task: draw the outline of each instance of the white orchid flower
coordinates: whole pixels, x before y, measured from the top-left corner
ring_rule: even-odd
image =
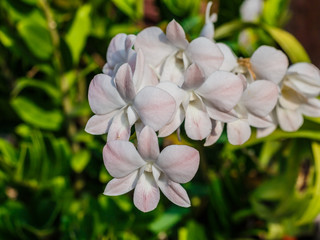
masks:
[[[138,152],[131,142],[119,140],[108,142],[103,150],[104,163],[110,175],[114,177],[107,185],[104,194],[111,196],[120,195],[128,192],[134,189],[134,203],[137,208],[144,212],[152,211],[158,204],[160,197],[160,193],[159,188],[168,199],[179,206],[186,207],[190,207],[190,201],[185,189],[178,183],[185,183],[190,181],[194,176],[199,166],[199,152],[191,147],[183,145],[172,145],[164,148],[160,154],[156,133],[150,127],[146,126],[141,132],[138,138]]]
[[[214,24],[217,20],[218,16],[216,13],[214,13],[210,15],[210,11],[213,3],[211,1],[209,2],[208,3],[206,9],[205,20],[205,24],[202,29],[200,33],[201,38],[202,37],[205,37],[211,40],[213,40],[214,36]]]
[[[182,27],[174,20],[173,20],[167,25],[166,36],[160,28],[156,27],[150,27],[145,29],[138,34],[134,46],[136,50],[141,49],[145,56],[147,62],[157,70],[160,77],[160,81],[170,81],[175,83],[180,87],[183,83],[183,73],[191,63],[195,63],[201,67],[207,77],[208,76],[219,68],[223,60],[223,55],[215,43],[208,39],[203,37],[200,37],[194,40],[190,43],[187,41],[185,33]]]
[[[167,136],[177,129],[185,118],[185,130],[188,137],[194,140],[201,140],[208,136],[212,129],[212,124],[210,118],[215,119],[224,120],[223,112],[228,112],[237,104],[242,94],[243,88],[241,79],[234,74],[222,71],[216,71],[207,78],[203,72],[197,64],[192,64],[186,71],[184,81],[182,88],[185,92],[185,94],[181,94],[181,105],[172,121],[159,131],[159,136]]]
[[[107,62],[104,66],[103,69],[103,73],[108,75],[112,77],[114,76],[120,66],[125,63],[129,63],[134,72],[134,70],[136,57],[136,53],[132,48],[136,38],[136,36],[131,34],[129,35],[123,34],[125,33],[120,33],[115,36],[111,41],[108,47],[108,49],[106,55]]]
[[[123,64],[118,70],[113,80],[110,76],[103,74],[96,75],[90,84],[88,97],[90,106],[95,115],[89,119],[85,129],[88,133],[95,134],[103,134],[108,132],[108,141],[118,139],[129,140],[131,126],[139,120],[145,125],[152,127],[156,131],[161,128],[170,121],[175,111],[176,107],[175,99],[168,93],[160,88],[154,87],[158,82],[156,76],[152,75],[150,71],[146,71],[142,52],[138,52],[137,57],[134,75],[129,64]]]

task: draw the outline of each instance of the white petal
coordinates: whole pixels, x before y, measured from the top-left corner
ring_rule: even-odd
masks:
[[[279,102],[282,107],[286,109],[295,110],[297,110],[301,104],[307,102],[307,98],[292,88],[291,84],[288,84],[288,82],[285,82],[282,87],[281,91],[281,95],[279,98]]]
[[[256,137],[258,138],[262,138],[267,136],[271,134],[277,127],[277,125],[273,125],[273,126],[266,128],[258,128],[257,131]]]
[[[132,126],[139,118],[138,114],[135,111],[132,107],[133,106],[129,106],[127,109],[127,114],[129,125]]]
[[[188,46],[186,52],[187,55],[192,61],[200,66],[204,72],[206,76],[208,76],[212,73],[219,69],[223,62],[223,55],[218,46],[214,43],[208,39],[203,37],[199,37],[192,41]]]
[[[196,89],[202,85],[204,83],[205,79],[204,73],[202,71],[199,67],[198,65],[193,63],[193,64],[189,66],[186,70],[184,77],[184,82],[182,86],[182,88],[186,90],[191,89]]]
[[[141,49],[145,57],[145,61],[155,67],[159,65],[162,62],[174,51],[176,51],[176,47],[171,44],[164,33],[163,33],[161,29],[157,27],[149,27],[140,32],[137,36],[134,46],[137,52],[140,48]]]
[[[281,51],[269,46],[261,46],[254,52],[250,60],[253,70],[256,75],[257,79],[262,79],[269,80],[277,84],[282,80],[287,70],[288,66],[288,59],[286,55]]]
[[[161,82],[155,87],[162,89],[168,93],[175,99],[176,103],[176,108],[178,109],[182,102],[184,102],[188,97],[189,96],[187,92],[182,89],[175,84],[171,82]]]
[[[132,74],[131,67],[128,65],[130,64],[123,64],[118,70],[115,76],[115,81],[116,87],[120,95],[125,101],[129,102],[133,100],[136,94],[132,78]]]
[[[185,33],[182,27],[174,20],[173,20],[167,25],[166,34],[166,35],[168,39],[173,45],[177,47],[177,48],[184,49],[187,47],[188,43]]]
[[[122,178],[128,175],[146,164],[146,163],[141,157],[134,146],[131,142],[120,140],[112,141],[107,143],[103,149],[103,158],[105,166],[108,171],[110,175],[116,178]]]
[[[247,120],[245,119],[240,119],[238,120],[227,124],[227,131],[228,141],[233,145],[240,145],[244,143],[249,139],[251,134],[251,130]]]
[[[197,100],[190,102],[188,106],[186,111],[185,124],[185,130],[188,137],[194,140],[201,140],[208,136],[210,134],[211,130],[211,122],[208,114],[202,102],[198,99]]]
[[[223,131],[224,123],[220,121],[211,120],[212,124],[212,130],[210,134],[206,139],[204,146],[210,146],[214,144],[220,137]]]
[[[306,103],[302,104],[299,109],[299,111],[303,114],[307,116],[314,117],[320,117],[320,100],[315,98],[310,98],[312,99],[308,99]]]
[[[127,115],[125,112],[126,111],[121,111],[114,117],[108,131],[107,142],[115,140],[129,140],[130,137],[131,127],[128,120]]]
[[[113,112],[103,115],[95,115],[90,118],[87,123],[85,129],[85,131],[91,134],[95,135],[99,135],[107,133],[108,130],[112,121],[112,118],[119,112],[117,111],[113,111]]]
[[[229,72],[238,66],[238,63],[237,58],[233,52],[230,47],[223,43],[217,43],[217,45],[223,54],[224,55],[224,59],[222,64],[219,69],[219,70],[223,71],[227,71]]]
[[[302,114],[298,111],[281,108],[280,106],[277,106],[276,111],[279,124],[282,130],[289,132],[297,131],[302,125],[303,123],[303,119]]]
[[[155,164],[160,168],[162,172],[166,174],[169,178],[171,180],[178,183],[184,183],[188,182],[193,178],[197,171],[199,166],[199,161],[200,159],[199,152],[195,149],[191,147],[183,145],[170,145],[163,150],[160,154]]]
[[[287,78],[286,80],[290,81],[295,87],[296,90],[307,96],[311,97],[315,97],[319,95],[320,91],[320,72],[318,68],[312,64],[308,63],[297,63],[289,67],[288,71]]]
[[[100,115],[106,114],[111,112],[117,109],[119,109],[126,104],[120,96],[110,76],[103,74],[97,74],[93,79],[90,84],[88,94],[89,104],[93,112]]]
[[[111,196],[115,196],[124,194],[132,190],[136,185],[138,180],[139,174],[138,176],[139,171],[137,170],[135,170],[135,171],[126,176],[122,178],[115,178],[108,182],[103,194],[106,195]]]
[[[165,137],[170,135],[179,128],[183,121],[185,117],[185,113],[182,107],[180,106],[177,110],[177,111],[174,116],[173,120],[166,125],[162,128],[159,131],[158,137]]]
[[[140,133],[138,139],[138,150],[141,156],[146,160],[155,160],[158,158],[160,151],[159,152],[159,147],[158,138],[154,130],[148,126],[145,126]]]
[[[159,187],[163,193],[170,201],[179,206],[184,207],[190,207],[191,205],[190,200],[187,193],[183,187],[181,185],[170,180],[163,174],[159,179],[157,183]]]
[[[196,91],[199,95],[203,97],[207,101],[208,101],[219,110],[226,112],[230,111],[239,101],[242,95],[243,89],[243,85],[241,79],[237,75],[227,72],[221,71],[217,71],[208,77],[208,79]]]
[[[227,112],[220,111],[218,110],[208,102],[204,101],[209,117],[212,119],[224,122],[232,122],[238,120],[237,113],[233,108],[231,111]]]
[[[262,11],[263,7],[263,0],[245,0],[242,4],[240,8],[240,14],[243,21],[248,22],[254,22],[260,15]]]
[[[272,82],[264,80],[258,80],[250,84],[244,92],[241,100],[245,106],[248,111],[258,116],[263,117],[269,114],[274,108],[277,102],[278,96],[278,86]]]
[[[134,101],[133,107],[136,111],[140,117],[140,118],[145,125],[149,125],[151,127],[156,131],[157,131],[168,123],[172,118],[176,108],[176,104],[174,98],[170,94],[163,90],[159,88],[153,87],[145,87],[138,93]]]
[[[270,127],[274,125],[274,123],[270,115],[268,115],[265,117],[259,117],[252,114],[248,114],[248,121],[249,125],[258,128],[266,128]]]
[[[162,69],[160,80],[160,82],[164,82],[168,81],[174,83],[179,86],[181,86],[183,82],[183,74],[184,68],[183,64],[179,58],[178,60],[176,56],[176,52],[173,52],[165,61],[163,66]]]
[[[134,205],[140,210],[144,212],[148,212],[154,210],[157,206],[160,199],[160,192],[158,187],[153,177],[152,173],[144,172],[140,177],[135,189],[134,194]]]

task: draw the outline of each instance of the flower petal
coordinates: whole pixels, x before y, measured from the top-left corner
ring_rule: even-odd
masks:
[[[184,31],[180,24],[179,24],[174,20],[172,20],[167,26],[166,31],[166,35],[168,39],[172,44],[178,48],[183,49],[184,49],[188,46],[188,42]]]
[[[173,52],[165,61],[162,67],[161,77],[160,78],[160,82],[164,82],[168,81],[180,86],[182,85],[184,80],[183,75],[184,68],[183,63],[181,63],[180,59],[177,59],[175,55],[176,55],[176,52]]]
[[[279,106],[277,106],[276,111],[279,124],[282,130],[289,132],[297,131],[302,125],[303,123],[303,119],[302,115],[299,111],[295,110],[291,110],[282,108]]]
[[[159,187],[163,193],[170,201],[179,206],[184,207],[190,207],[191,205],[190,200],[187,193],[183,187],[181,185],[170,180],[163,174],[162,174],[157,182],[157,183]]]
[[[123,64],[118,70],[115,76],[115,81],[116,87],[121,97],[127,102],[129,102],[133,100],[136,94],[132,78],[132,71],[130,66],[128,65],[130,64]]]
[[[170,180],[179,183],[184,183],[188,182],[193,178],[196,173],[199,166],[199,158],[200,160],[199,152],[195,149],[191,147],[183,145],[170,145],[163,150],[160,154],[155,164],[168,176]]]
[[[224,123],[220,121],[211,120],[212,124],[212,130],[210,134],[206,139],[204,146],[210,146],[214,144],[220,137],[223,131]]]
[[[219,69],[223,62],[223,55],[219,48],[215,43],[208,39],[203,37],[199,37],[192,41],[188,46],[186,52],[187,56],[195,63],[199,65],[202,69],[206,76],[208,76],[215,71]]]
[[[99,135],[107,133],[111,123],[114,116],[117,115],[118,111],[117,110],[107,114],[101,115],[95,115],[90,118],[87,123],[85,129],[85,131],[91,134],[95,135]]]
[[[97,74],[93,79],[90,84],[88,94],[89,104],[93,112],[100,115],[106,114],[121,108],[126,104],[120,96],[110,76],[103,74]]]
[[[277,84],[283,79],[287,70],[288,66],[288,59],[286,55],[281,51],[269,46],[261,46],[254,52],[250,60],[253,70],[256,75],[257,79],[262,79],[269,80]]]
[[[289,67],[286,81],[287,80],[292,83],[297,91],[310,97],[315,97],[319,95],[320,91],[320,72],[318,68],[312,64],[308,63],[296,63]]]
[[[116,178],[122,178],[128,175],[134,171],[145,165],[146,163],[141,157],[134,146],[131,142],[120,140],[112,141],[107,143],[103,149],[103,158],[105,166],[108,171],[110,175]]]
[[[177,110],[172,121],[159,130],[158,136],[160,137],[164,137],[168,136],[174,132],[176,130],[177,130],[182,123],[185,117],[185,113],[181,105]]]
[[[251,130],[247,120],[245,119],[240,119],[238,120],[227,124],[227,131],[228,141],[233,145],[240,145],[244,143],[249,139],[251,134]]]
[[[314,117],[320,117],[320,100],[315,98],[309,98],[306,103],[302,104],[299,108],[299,111],[303,114],[307,116]]]
[[[145,57],[145,61],[152,65],[152,66],[156,67],[168,57],[172,52],[177,51],[176,47],[172,45],[160,28],[156,27],[149,27],[140,32],[137,36],[134,46],[137,52],[140,48],[141,49]]]
[[[148,172],[144,172],[140,177],[138,182],[135,188],[134,195],[134,205],[140,210],[144,212],[148,212],[154,210],[157,206],[160,199],[160,192],[152,174]]]
[[[211,122],[208,114],[205,107],[204,106],[200,99],[196,99],[195,101],[190,102],[188,106],[186,111],[185,124],[185,130],[188,137],[194,140],[201,140],[208,136],[210,134],[211,130]]]
[[[106,195],[111,196],[115,196],[124,194],[130,191],[135,188],[136,185],[139,178],[139,172],[140,171],[136,170],[135,171],[126,176],[122,178],[115,178],[108,182],[103,194]]]
[[[277,101],[279,94],[278,86],[272,82],[265,80],[258,80],[250,84],[244,92],[241,100],[249,112],[256,115],[257,116],[263,117],[269,114],[274,108],[277,102]]]
[[[207,101],[208,101],[220,111],[228,112],[237,104],[241,97],[243,90],[243,86],[242,81],[239,77],[234,74],[227,72],[221,71],[217,71],[210,75],[206,81],[196,91],[199,95],[203,97]]]
[[[127,110],[127,114],[129,125],[132,126],[139,118],[138,114],[135,111],[132,107],[133,106],[128,106]]]
[[[248,114],[248,121],[249,125],[258,128],[265,128],[270,127],[274,125],[272,118],[268,115],[265,117],[259,117],[252,114]]]
[[[238,65],[237,58],[233,52],[230,48],[230,47],[223,43],[217,43],[217,45],[222,53],[223,53],[224,59],[222,64],[219,69],[219,70],[223,71],[227,71],[229,72],[236,68]]]
[[[131,127],[129,124],[129,122],[126,113],[123,111],[121,111],[114,117],[108,131],[107,142],[115,140],[129,140],[130,137]]]
[[[184,78],[184,82],[182,86],[183,89],[187,90],[191,89],[195,89],[201,86],[204,82],[205,78],[204,74],[197,64],[192,63],[187,69],[186,69]]]
[[[160,152],[159,149],[159,145],[157,136],[154,130],[148,126],[145,126],[140,133],[138,139],[138,150],[143,159],[150,160],[156,160],[158,157]]]
[[[149,125],[151,127],[156,131],[157,131],[168,123],[172,118],[176,108],[176,104],[174,98],[170,94],[163,90],[159,88],[149,86],[142,89],[137,95],[134,100],[133,106],[136,111],[140,117],[140,118],[145,125]]]
[[[233,108],[231,111],[227,112],[220,111],[218,110],[208,102],[206,101],[204,101],[204,102],[206,106],[207,111],[210,118],[218,121],[227,122],[232,122],[238,120],[237,113]]]

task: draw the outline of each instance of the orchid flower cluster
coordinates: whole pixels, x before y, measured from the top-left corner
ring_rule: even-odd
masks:
[[[296,131],[303,124],[303,115],[314,117],[320,116],[320,101],[316,98],[320,92],[320,71],[311,63],[297,63],[289,67],[288,57],[281,51],[269,46],[262,46],[256,50],[250,58],[238,58],[226,44],[213,42],[216,14],[210,15],[210,2],[206,14],[206,22],[199,37],[189,42],[182,27],[174,19],[168,24],[165,33],[159,27],[148,27],[136,35],[117,34],[111,41],[106,56],[107,62],[103,68],[103,73],[96,75],[90,83],[88,96],[90,106],[95,115],[90,118],[85,128],[88,133],[98,135],[107,133],[107,142],[103,150],[103,156],[105,167],[114,179],[107,184],[104,194],[113,196],[126,193],[134,189],[134,204],[140,210],[146,212],[155,209],[159,201],[161,190],[168,199],[179,206],[186,207],[190,206],[190,201],[185,189],[179,184],[189,182],[195,175],[199,166],[199,152],[194,148],[183,145],[171,145],[159,152],[158,137],[165,137],[179,130],[183,122],[186,135],[193,140],[204,140],[204,145],[209,146],[215,143],[221,135],[225,124],[228,140],[231,144],[238,145],[245,143],[251,137],[251,127],[257,128],[257,136],[262,137],[272,133],[278,125],[285,131]],[[134,125],[137,147],[129,141]]]

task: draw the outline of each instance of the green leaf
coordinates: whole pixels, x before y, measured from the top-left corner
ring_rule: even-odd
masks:
[[[186,215],[189,211],[188,209],[182,208],[176,206],[172,206],[169,210],[167,210],[164,214],[160,216],[154,221],[149,225],[149,229],[154,232],[157,233],[167,230],[171,228],[176,224],[182,219],[184,215]]]
[[[234,35],[234,34],[242,29],[246,28],[248,25],[248,23],[245,23],[239,20],[235,20],[235,21],[228,22],[216,28],[214,36],[215,40],[220,40],[220,39],[228,37]]]
[[[61,124],[63,120],[63,117],[61,111],[57,110],[53,110],[49,111],[43,109],[37,106],[35,103],[24,97],[18,97],[11,100],[11,105],[22,120],[36,127],[37,127],[49,130],[55,130],[59,129]]]
[[[90,160],[90,152],[87,150],[81,150],[81,151],[77,153],[72,157],[71,162],[71,166],[74,171],[78,173],[82,172],[89,162]]]
[[[15,87],[12,93],[15,96],[17,96],[21,90],[22,91],[24,88],[28,87],[37,88],[43,90],[48,96],[52,97],[52,99],[57,101],[58,103],[61,99],[61,94],[59,90],[50,84],[46,82],[32,79],[25,78],[22,78],[18,79]]]
[[[53,49],[51,38],[48,29],[41,24],[41,25],[34,21],[27,19],[19,22],[18,27],[18,31],[24,41],[32,53],[37,57],[44,60],[48,59],[52,55]]]
[[[11,144],[5,140],[4,139],[0,139],[0,151],[1,153],[0,158],[2,162],[3,160],[6,164],[10,165],[14,165],[17,161],[17,155],[15,150]]]
[[[303,62],[310,62],[310,59],[307,53],[303,47],[300,43],[293,35],[286,31],[279,28],[274,27],[265,25],[262,26],[271,36],[279,45],[289,57],[292,63]]]
[[[280,141],[266,141],[263,145],[260,153],[259,160],[259,167],[262,169],[266,169],[271,159],[276,152],[280,149],[282,145]]]
[[[80,56],[82,51],[84,47],[88,36],[89,36],[91,29],[91,21],[90,17],[91,11],[91,7],[88,3],[80,8],[79,8],[76,14],[75,18],[69,31],[66,35],[65,39],[71,51],[72,57],[75,64],[79,62]]]
[[[312,151],[314,156],[315,170],[315,182],[313,191],[312,198],[307,208],[304,212],[300,219],[297,222],[298,225],[304,225],[302,224],[312,223],[314,220],[318,215],[320,211],[320,200],[319,202],[320,196],[320,143],[316,142],[312,142]]]
[[[113,3],[123,12],[132,19],[140,19],[142,18],[144,13],[143,11],[144,1],[142,0],[136,0],[138,1],[132,0],[124,0],[120,1],[116,0],[112,0]]]

